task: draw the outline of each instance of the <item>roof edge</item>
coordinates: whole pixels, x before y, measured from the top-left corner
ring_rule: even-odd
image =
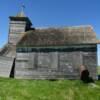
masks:
[[[32,24],[31,20],[27,17],[23,17],[13,16],[9,16],[9,19],[12,20],[20,20],[24,21],[22,20],[27,21],[32,25]]]

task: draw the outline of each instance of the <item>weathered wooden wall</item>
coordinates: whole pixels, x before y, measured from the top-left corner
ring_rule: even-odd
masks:
[[[7,57],[0,56],[0,77],[10,77],[10,75],[13,63],[14,59],[15,58]]]
[[[22,38],[23,34],[24,31],[25,33],[26,27],[26,22],[24,21],[10,21],[9,35],[9,43],[13,43],[11,44],[16,45],[21,38]]]
[[[73,48],[74,49],[67,49],[67,50],[63,52],[64,51],[47,52],[17,52],[16,58],[15,71],[15,78],[19,78],[34,79],[58,79],[62,78],[71,79],[78,79],[79,77],[79,68],[81,64],[85,65],[88,69],[90,72],[90,74],[95,80],[96,76],[97,58],[96,49],[97,51],[96,45],[89,45],[83,46],[81,45],[75,49],[75,45]]]

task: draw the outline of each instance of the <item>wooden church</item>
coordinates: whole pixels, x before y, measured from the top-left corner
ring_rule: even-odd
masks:
[[[90,73],[91,76],[95,79],[96,79],[97,73],[97,46],[100,42],[96,37],[96,33],[94,32],[93,27],[89,25],[85,26],[64,27],[58,28],[46,28],[40,29],[32,28],[32,23],[28,17],[27,18],[22,10],[17,16],[10,16],[9,33],[8,40],[8,44],[1,50],[0,55],[0,59],[4,59],[2,61],[7,58],[8,59],[12,58],[14,60],[10,60],[12,63],[8,66],[10,66],[9,72],[5,71],[2,76],[7,72],[9,77],[12,77],[20,79],[79,79],[79,69],[81,65],[85,65],[88,69]],[[5,64],[5,69],[7,68],[7,64]],[[1,70],[3,68],[1,67],[0,67]]]

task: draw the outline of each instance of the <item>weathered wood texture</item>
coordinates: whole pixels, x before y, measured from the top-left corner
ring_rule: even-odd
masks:
[[[16,46],[10,44],[6,44],[2,49],[0,52],[0,56],[8,57],[12,57],[15,58],[16,52]]]
[[[27,52],[25,53],[21,52],[17,52],[16,58],[15,69],[15,78],[19,78],[34,79],[61,79],[59,78],[68,79],[79,79],[79,68],[82,64],[86,66],[90,72],[90,74],[95,80],[96,78],[96,72],[97,62],[97,58],[96,49],[97,51],[96,45],[86,45],[86,48],[84,45],[84,49],[79,49],[81,48],[77,46],[76,45],[77,49],[73,49],[67,50],[63,52],[64,51],[59,51],[59,47],[58,46],[58,51],[46,52],[42,51],[34,52]]]
[[[23,32],[25,32],[26,28],[26,22],[24,21],[10,21],[9,35],[9,43],[13,43],[11,44],[16,45],[22,37],[24,35]]]
[[[12,67],[14,58],[8,57],[6,57],[0,56],[0,76],[3,77],[9,77],[10,75],[10,74]]]

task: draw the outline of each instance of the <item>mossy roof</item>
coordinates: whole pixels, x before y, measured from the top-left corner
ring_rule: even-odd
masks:
[[[56,28],[51,28],[41,29],[37,29],[25,32],[25,34],[22,38],[17,45],[17,46],[21,47],[19,46],[27,46],[31,47],[30,46],[34,47],[39,46],[63,46],[75,44],[96,44],[100,43],[99,39],[98,41],[97,39],[96,34],[93,30],[92,26],[81,26],[77,27],[72,27]]]

